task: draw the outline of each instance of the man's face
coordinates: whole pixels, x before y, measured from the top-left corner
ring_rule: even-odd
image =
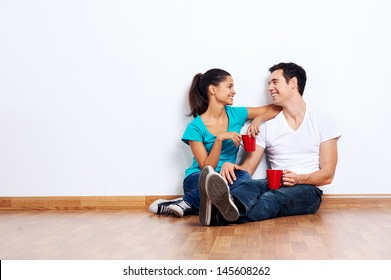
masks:
[[[282,105],[285,99],[289,96],[290,92],[289,84],[286,81],[283,75],[283,70],[275,70],[270,74],[268,82],[268,91],[273,99],[273,103],[276,105]]]

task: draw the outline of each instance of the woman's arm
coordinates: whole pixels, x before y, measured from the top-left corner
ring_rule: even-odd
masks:
[[[269,105],[267,105],[259,107],[249,107],[247,108],[248,112],[248,119],[253,119],[257,117],[258,117],[263,120],[261,121],[266,121],[271,119],[275,117],[282,109],[282,107],[271,104]]]
[[[264,106],[255,108],[248,108],[249,119],[253,119],[252,123],[249,126],[247,130],[247,134],[253,136],[251,137],[256,137],[256,136],[259,132],[259,128],[261,123],[267,121],[276,117],[278,113],[282,110],[282,107],[274,105],[268,105]],[[255,113],[255,117],[251,118]]]
[[[202,170],[206,166],[211,166],[215,169],[217,167],[220,157],[222,146],[223,140],[232,140],[237,148],[240,143],[241,139],[241,135],[236,132],[224,132],[217,135],[215,141],[211,150],[209,154],[207,152],[203,143],[196,141],[189,141],[190,147],[195,159]]]
[[[195,159],[197,162],[200,168],[202,169],[206,166],[210,165],[211,166],[215,169],[217,165],[219,160],[222,143],[222,141],[215,140],[211,153],[210,152],[209,156],[202,142],[193,141],[189,141],[189,143],[190,147]],[[215,151],[213,154],[213,150]]]

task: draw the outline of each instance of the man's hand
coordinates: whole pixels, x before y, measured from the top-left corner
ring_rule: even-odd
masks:
[[[283,174],[282,181],[284,186],[293,186],[299,184],[301,184],[303,180],[305,175],[303,175],[297,174],[289,170],[283,170]]]
[[[237,164],[229,163],[231,162],[227,162],[223,164],[221,168],[220,175],[222,176],[232,185],[235,180],[236,182],[235,170],[241,170],[241,169]]]

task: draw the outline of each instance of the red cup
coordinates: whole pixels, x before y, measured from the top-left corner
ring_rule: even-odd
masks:
[[[243,147],[246,152],[254,152],[255,150],[256,141],[254,137],[250,136],[249,137],[246,133],[245,135],[242,135]]]
[[[279,170],[267,169],[267,173],[268,185],[269,189],[275,190],[279,189],[282,185],[282,180],[283,170]]]

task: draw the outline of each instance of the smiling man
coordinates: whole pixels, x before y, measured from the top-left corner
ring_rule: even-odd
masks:
[[[302,67],[292,63],[280,63],[269,68],[268,91],[272,98],[275,105],[282,106],[283,110],[273,119],[261,124],[259,129],[257,119],[252,124],[255,131],[260,132],[256,137],[257,143],[256,151],[248,154],[242,165],[226,163],[222,166],[220,173],[214,172],[212,168],[207,167],[203,170],[205,181],[199,183],[200,193],[204,193],[202,205],[205,205],[207,214],[200,218],[200,224],[205,225],[222,225],[233,222],[240,223],[265,220],[277,217],[304,214],[314,214],[320,208],[322,192],[318,187],[332,182],[336,168],[338,156],[337,149],[337,141],[341,136],[334,124],[327,116],[306,105],[302,97],[306,82],[306,72]],[[232,190],[228,189],[227,181],[231,183],[236,180],[234,170],[245,170],[252,175],[258,166],[266,150],[271,169],[283,169],[282,187],[276,190],[269,190],[267,180],[243,180]]]

